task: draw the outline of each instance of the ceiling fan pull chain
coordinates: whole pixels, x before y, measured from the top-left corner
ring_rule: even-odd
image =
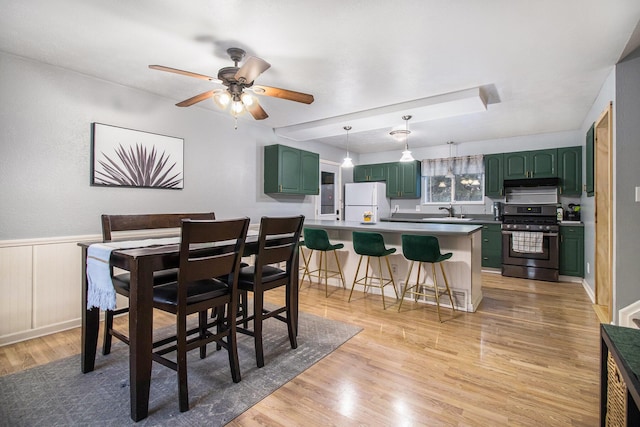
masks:
[[[237,116],[234,116],[234,130],[237,130],[238,129],[237,120]]]

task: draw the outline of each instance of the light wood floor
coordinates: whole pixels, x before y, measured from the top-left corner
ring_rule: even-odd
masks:
[[[351,303],[347,303],[348,292],[338,288],[326,299],[323,288],[305,283],[301,292],[300,311],[358,325],[364,330],[338,349],[235,419],[231,426],[425,425],[432,426],[594,426],[599,424],[599,324],[590,302],[581,285],[573,283],[554,283],[508,278],[495,274],[483,273],[484,299],[476,313],[456,312],[452,319],[450,309],[443,309],[443,323],[438,323],[435,307],[405,303],[400,314],[396,305],[383,311],[380,297],[355,293]],[[0,374],[4,375],[78,353],[80,349],[79,329],[0,348]],[[277,293],[271,300],[282,297]]]

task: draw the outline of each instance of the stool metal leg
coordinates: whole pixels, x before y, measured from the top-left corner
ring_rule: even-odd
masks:
[[[346,285],[342,269],[341,270],[341,265],[338,258],[337,253],[335,250],[333,251],[336,262],[342,283],[344,289],[346,289]]]
[[[355,285],[358,279],[358,275],[362,261],[363,257],[361,254],[358,264],[352,285],[349,297],[348,302],[350,302],[353,292]],[[366,284],[366,280],[365,278],[365,282]],[[368,267],[368,262],[367,265]]]
[[[450,299],[452,310],[454,313],[455,311],[455,307],[451,292],[443,265],[443,263],[439,263],[440,265],[443,276],[445,283],[446,289]]]
[[[380,257],[378,257],[379,265],[379,279],[381,294],[382,295],[383,309],[387,310],[386,309],[385,298],[384,291],[384,287],[385,283],[383,278],[382,269],[382,265]]]

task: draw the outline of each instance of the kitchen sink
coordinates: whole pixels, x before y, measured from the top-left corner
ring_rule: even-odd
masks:
[[[425,221],[450,222],[464,222],[473,220],[473,218],[466,217],[462,218],[458,217],[426,217],[421,219]]]

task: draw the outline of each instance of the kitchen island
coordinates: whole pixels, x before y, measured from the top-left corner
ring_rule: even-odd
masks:
[[[434,235],[438,238],[442,252],[453,252],[453,257],[444,263],[457,310],[475,312],[482,299],[481,258],[481,226],[468,224],[411,223],[401,222],[380,222],[373,224],[367,224],[356,221],[344,221],[307,219],[304,223],[304,228],[320,228],[326,230],[332,243],[344,243],[345,248],[337,252],[344,271],[346,285],[349,289],[353,282],[359,257],[353,250],[352,239],[352,231],[364,231],[377,232],[383,235],[387,247],[393,247],[398,250],[389,257],[399,295],[404,285],[410,263],[402,256],[402,234]],[[330,279],[329,285],[340,286],[339,279]],[[384,296],[395,297],[392,290],[388,288]],[[311,268],[315,268],[318,259],[315,253]],[[379,290],[374,288],[369,291],[378,294]],[[414,278],[417,271],[417,265],[413,273]],[[331,263],[333,257],[329,257]],[[360,286],[357,290],[363,290]]]

